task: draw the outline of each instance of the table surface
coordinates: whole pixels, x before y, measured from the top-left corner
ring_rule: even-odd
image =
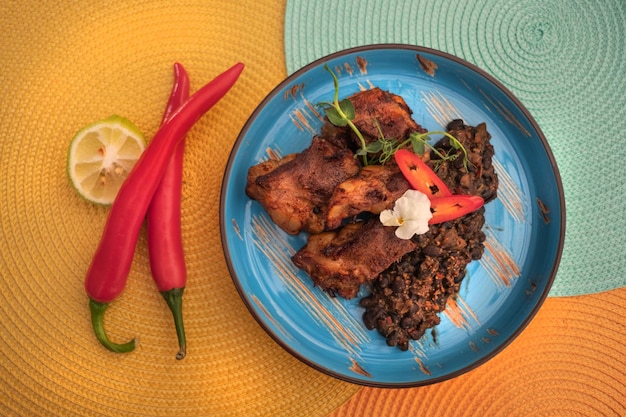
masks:
[[[626,287],[567,297],[549,297],[533,321],[504,351],[482,366],[456,378],[435,385],[405,389],[365,388],[328,377],[293,358],[264,333],[243,305],[229,275],[220,242],[218,205],[222,173],[237,134],[258,103],[287,75],[284,33],[287,1],[190,1],[170,2],[136,0],[122,3],[106,0],[92,6],[82,2],[8,1],[0,5],[0,59],[4,64],[0,85],[3,109],[0,115],[0,223],[2,232],[0,236],[0,416],[191,416],[395,416],[399,415],[486,416],[545,415],[626,416]],[[183,235],[188,268],[185,308],[189,353],[183,361],[175,361],[175,335],[168,311],[151,281],[144,230],[140,236],[126,289],[108,310],[105,324],[116,341],[139,334],[140,345],[134,353],[120,356],[101,349],[92,334],[82,281],[109,211],[78,199],[67,180],[64,161],[71,136],[83,125],[116,113],[132,119],[150,139],[157,129],[172,84],[172,63],[181,62],[190,74],[192,92],[238,60],[247,64],[241,78],[228,95],[194,126],[187,136],[183,199]]]

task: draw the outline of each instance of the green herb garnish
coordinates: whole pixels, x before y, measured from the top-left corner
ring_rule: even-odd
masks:
[[[453,135],[444,131],[432,131],[424,133],[412,132],[408,139],[400,143],[392,138],[385,138],[381,128],[377,121],[373,121],[377,127],[379,138],[375,141],[367,143],[363,135],[352,121],[355,117],[355,107],[348,97],[339,102],[339,83],[336,75],[325,63],[324,68],[332,75],[334,86],[334,96],[332,102],[320,102],[319,106],[325,106],[324,111],[330,122],[337,127],[349,126],[360,141],[361,148],[356,151],[356,157],[362,157],[363,165],[374,164],[384,164],[392,157],[397,150],[410,146],[416,154],[423,155],[427,147],[437,156],[439,160],[432,160],[437,171],[442,162],[455,160],[458,155],[451,150],[463,150],[463,166],[467,172],[469,162],[466,149]],[[448,138],[452,149],[447,152],[436,148],[428,142],[432,135],[442,135]]]
[[[334,97],[332,103],[319,103],[327,106],[324,110],[327,117],[332,124],[339,127],[349,126],[358,138],[361,144],[361,149],[366,149],[367,145],[363,136],[356,126],[352,122],[355,116],[355,110],[351,101],[347,98],[339,102],[339,86],[338,79],[334,72],[325,63],[324,68],[330,73],[333,78],[334,88]],[[363,159],[364,166],[368,164],[367,158],[364,154]]]

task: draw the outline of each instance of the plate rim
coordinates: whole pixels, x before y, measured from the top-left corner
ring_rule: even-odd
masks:
[[[455,378],[480,366],[497,356],[520,335],[534,318],[544,303],[554,282],[562,256],[565,239],[566,225],[566,215],[565,196],[560,172],[551,148],[543,132],[530,112],[517,96],[512,93],[502,82],[484,70],[472,63],[452,54],[439,50],[422,46],[398,43],[381,43],[364,45],[340,50],[316,59],[290,74],[274,87],[255,108],[242,127],[230,151],[222,179],[219,211],[220,233],[222,248],[230,276],[237,291],[247,310],[266,333],[280,346],[294,357],[305,364],[327,375],[350,383],[377,388],[408,388],[431,385]],[[239,282],[230,256],[226,234],[228,223],[224,214],[229,178],[233,169],[233,161],[246,134],[266,104],[303,74],[329,61],[350,55],[377,50],[406,50],[417,53],[428,53],[464,66],[489,81],[513,102],[531,125],[538,137],[549,161],[558,192],[560,221],[558,242],[552,267],[544,289],[537,299],[534,306],[518,327],[497,346],[482,357],[468,365],[443,375],[411,382],[383,382],[372,380],[366,380],[340,373],[311,360],[293,348],[271,329],[257,313]]]

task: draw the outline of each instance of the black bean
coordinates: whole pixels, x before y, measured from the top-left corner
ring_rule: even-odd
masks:
[[[409,343],[408,339],[404,338],[403,338],[398,341],[398,348],[403,351],[407,351],[409,347]]]
[[[398,294],[402,293],[405,290],[406,286],[405,282],[402,278],[398,278],[396,279],[395,279],[392,285],[392,289],[394,293]]]
[[[363,315],[363,320],[366,327],[371,330],[377,327],[378,322],[385,314],[382,308],[377,306],[370,309],[367,309]]]
[[[492,166],[492,157],[493,155],[490,156],[485,153],[482,158],[483,171],[484,170],[489,170]]]
[[[387,345],[392,347],[397,345],[398,343],[398,332],[394,330],[389,335],[386,340]]]
[[[466,271],[464,268],[454,279],[454,283],[457,284],[461,282],[466,275]]]
[[[447,130],[460,130],[464,128],[464,121],[461,119],[455,119],[450,122],[449,122],[447,126]]]
[[[433,244],[429,244],[423,249],[423,253],[428,256],[435,257],[439,256],[441,254],[442,250],[437,246]]]
[[[483,195],[481,195],[485,202],[485,203],[489,202],[494,199],[497,195],[496,191],[493,189],[486,189],[485,191],[481,193]]]
[[[409,329],[407,333],[409,337],[413,340],[417,340],[421,338],[424,335],[425,331],[426,330],[421,330],[417,328],[412,328],[414,329]]]
[[[405,317],[401,319],[400,323],[400,327],[404,328],[402,329],[407,329],[413,327],[415,323],[415,321],[410,317]]]
[[[477,247],[476,248],[472,248],[471,253],[471,259],[473,260],[477,260],[481,258],[483,254],[484,251],[481,248]]]
[[[360,306],[366,308],[373,307],[375,304],[376,306],[376,300],[371,296],[370,296],[362,298],[359,302]]]
[[[465,161],[463,157],[458,157],[453,161],[452,165],[456,170],[460,170],[464,168],[465,164]],[[473,164],[468,164],[468,169],[470,165],[472,165]],[[462,175],[462,174],[463,173],[459,174]]]

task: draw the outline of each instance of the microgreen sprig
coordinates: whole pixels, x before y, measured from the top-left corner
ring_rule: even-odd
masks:
[[[467,151],[461,142],[455,137],[449,133],[444,131],[432,131],[421,134],[415,132],[411,134],[408,140],[411,144],[415,153],[423,154],[426,146],[439,157],[439,161],[452,161],[457,158],[457,154],[453,153],[448,153],[444,154],[441,150],[435,147],[428,142],[431,135],[442,135],[448,138],[452,149],[457,150],[461,150],[463,154],[463,164],[466,171],[467,171],[469,161]],[[406,142],[400,145],[401,147],[407,144]],[[435,163],[438,160],[431,160]],[[438,168],[438,164],[437,166],[434,168]]]
[[[375,141],[367,143],[362,134],[352,121],[355,117],[355,107],[348,97],[339,102],[339,83],[336,74],[325,64],[324,69],[330,73],[333,79],[334,89],[333,102],[320,102],[319,106],[324,106],[324,111],[330,122],[337,127],[349,126],[359,140],[361,148],[356,151],[356,156],[361,156],[364,164],[374,163],[385,164],[397,151],[410,145],[416,154],[423,155],[427,148],[438,156],[440,160],[432,160],[436,170],[443,161],[454,161],[458,155],[450,152],[444,154],[441,150],[436,148],[428,142],[432,135],[442,135],[448,138],[452,149],[462,150],[464,167],[467,171],[469,161],[467,151],[460,141],[448,132],[442,131],[432,131],[424,133],[412,132],[407,140],[399,143],[394,139],[385,137],[377,120],[373,121],[376,125],[380,137]],[[367,157],[373,155],[372,159]]]
[[[380,135],[379,139],[366,145],[364,148],[357,150],[356,155],[361,156],[374,155],[374,159],[368,162],[375,163],[384,164],[394,155],[397,150],[410,146],[415,154],[423,155],[427,148],[436,155],[439,159],[431,160],[435,165],[436,170],[442,162],[455,160],[458,154],[449,152],[445,153],[440,149],[430,144],[431,135],[442,135],[448,138],[452,149],[456,150],[460,149],[463,153],[463,161],[464,167],[467,171],[469,161],[466,149],[454,136],[444,131],[431,131],[424,133],[419,133],[415,132],[411,133],[408,139],[399,143],[393,139],[385,138],[379,130]]]
[[[326,106],[324,110],[327,117],[332,124],[339,127],[348,126],[355,134],[359,140],[362,148],[364,150],[367,146],[365,139],[361,133],[352,121],[355,117],[355,110],[351,101],[347,98],[343,99],[340,103],[339,98],[339,86],[338,79],[334,72],[325,63],[324,68],[332,75],[334,86],[334,93],[333,102],[329,103],[323,102],[319,104]],[[368,162],[366,156],[363,156],[363,162],[365,166]]]

